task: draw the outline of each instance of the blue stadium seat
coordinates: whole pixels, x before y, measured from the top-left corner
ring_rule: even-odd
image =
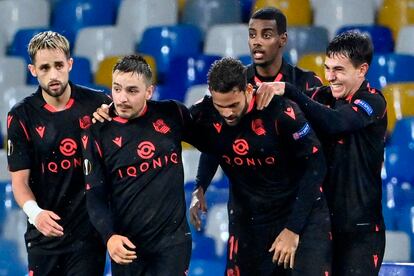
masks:
[[[396,123],[393,131],[391,135],[390,142],[391,145],[403,147],[407,147],[410,149],[414,150],[414,117],[404,117],[401,119],[396,121]]]
[[[246,66],[251,64],[252,63],[252,59],[250,55],[241,55],[243,56],[239,56],[238,58],[241,62],[242,64]]]
[[[33,36],[41,32],[46,31],[49,29],[47,28],[25,28],[17,31],[14,36],[13,40],[9,47],[8,51],[8,55],[13,56],[18,56],[24,58],[27,64],[31,63],[30,58],[27,52],[27,48],[30,41]]]
[[[207,74],[210,67],[212,63],[216,60],[220,59],[220,56],[199,54],[201,55],[186,57],[179,57],[172,59],[170,65],[173,70],[169,70],[166,75],[166,83],[172,87],[174,94],[167,97],[172,98],[182,102],[184,101],[186,91],[190,86],[200,84],[207,84]]]
[[[394,48],[394,43],[391,29],[387,27],[378,25],[348,25],[340,28],[337,32],[337,34],[352,30],[358,31],[362,33],[366,33],[370,36],[373,43],[374,48],[374,52],[378,54],[383,53],[389,53],[393,52]]]
[[[156,61],[159,80],[161,82],[165,79],[165,75],[170,69],[170,64],[173,59],[177,57],[197,55],[201,53],[201,43],[202,43],[200,30],[196,27],[191,25],[171,25],[169,26],[161,26],[148,28],[144,31],[142,40],[137,49],[138,52],[150,55],[154,57]]]
[[[27,275],[27,270],[20,261],[18,257],[18,248],[17,244],[13,241],[0,238],[0,275]]]
[[[220,275],[224,275],[225,269],[225,264],[226,263],[217,261],[209,260],[196,259],[192,259],[190,263],[189,274],[191,276],[205,276]]]
[[[240,2],[242,18],[242,22],[246,22],[247,23],[249,21],[251,13],[252,13],[252,9],[254,1],[255,0],[242,0],[238,1]]]
[[[414,264],[410,263],[383,263],[380,271],[379,276],[389,276],[393,275],[404,276],[410,276],[414,275]]]
[[[212,260],[217,259],[215,245],[215,241],[213,238],[205,236],[202,232],[198,232],[194,231],[192,234],[192,253],[191,258],[194,259]]]
[[[371,65],[368,72],[367,77],[371,86],[375,88],[381,89],[390,83],[401,82],[410,82],[414,81],[414,75],[411,71],[414,66],[414,56],[410,55],[390,53],[386,54],[374,55]]]
[[[52,14],[51,24],[52,28],[66,36],[73,46],[78,30],[84,27],[103,25],[115,25],[115,17],[116,13],[115,6],[111,1],[89,0],[71,0],[69,1],[60,1],[55,4]]]
[[[70,73],[70,80],[76,84],[85,85],[87,85],[93,82],[93,78],[91,70],[91,65],[89,59],[88,59],[84,57],[73,57],[73,61],[74,61],[72,69]]]

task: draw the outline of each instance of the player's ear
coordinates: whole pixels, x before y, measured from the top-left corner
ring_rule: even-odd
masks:
[[[251,94],[249,95],[253,94],[254,90],[254,89],[252,84],[248,83],[246,87],[246,90],[247,94]]]
[[[37,75],[35,67],[33,64],[28,64],[28,69],[33,77],[37,77]]]
[[[150,100],[152,97],[154,91],[154,87],[153,85],[149,85],[146,90],[146,94],[145,96],[146,100]]]

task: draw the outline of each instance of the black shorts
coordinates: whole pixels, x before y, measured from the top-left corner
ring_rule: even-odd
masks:
[[[90,247],[71,252],[58,254],[49,255],[33,253],[29,252],[28,256],[29,276],[47,276],[62,275],[69,276],[74,275],[95,276],[103,276],[105,266],[106,250],[102,243],[102,246]]]
[[[140,254],[139,249],[137,252],[137,258],[131,264],[125,265],[120,265],[112,261],[111,263],[113,276],[153,276],[166,275],[183,276],[188,274],[188,269],[191,255],[192,243],[191,239],[187,239],[185,242],[171,246],[159,252]]]
[[[362,275],[367,276],[374,275],[378,275],[383,259],[385,248],[385,231],[380,231],[376,232],[363,232],[341,233],[333,233],[333,260],[332,267],[333,275]]]
[[[296,253],[294,269],[286,269],[272,262],[273,252],[268,252],[272,244],[277,236],[284,228],[286,221],[269,225],[240,227],[240,225],[229,223],[229,234],[230,234],[227,251],[228,255],[226,275],[244,276],[295,275],[299,276],[308,275],[317,276],[331,275],[331,256],[332,252],[331,247],[330,219],[326,206],[314,208],[310,216],[309,220],[300,237],[298,248]]]

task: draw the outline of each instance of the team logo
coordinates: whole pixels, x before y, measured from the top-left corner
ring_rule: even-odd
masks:
[[[122,145],[122,137],[115,137],[112,141],[119,147],[123,146]]]
[[[372,115],[373,111],[373,109],[367,102],[360,99],[356,99],[354,102],[354,104],[360,106],[368,115]]]
[[[77,145],[75,141],[74,140],[70,138],[65,138],[67,139],[62,140],[60,144],[60,150],[63,155],[67,156],[71,156],[75,154],[77,149]]]
[[[246,155],[248,153],[249,147],[249,146],[246,140],[242,139],[238,139],[234,141],[233,146],[233,150],[236,154],[241,155]]]
[[[83,116],[83,117],[79,119],[79,124],[82,130],[83,129],[88,129],[92,124],[92,122],[90,116],[87,115]]]
[[[217,133],[220,133],[221,132],[222,124],[223,123],[213,123],[214,128],[216,129]]]
[[[286,114],[294,120],[296,119],[295,113],[293,109],[294,108],[289,107],[283,112]]]
[[[82,138],[81,138],[84,149],[86,149],[89,137],[87,135],[83,135]]]
[[[252,129],[258,136],[265,135],[266,133],[266,131],[264,127],[263,121],[260,119],[256,119],[254,120],[253,120],[251,125]]]
[[[297,140],[307,135],[310,131],[310,127],[308,123],[304,123],[306,124],[297,132],[293,133],[293,135],[292,135],[295,141],[296,140]]]
[[[83,163],[83,169],[85,176],[88,176],[90,173],[92,169],[92,167],[91,162],[87,159],[85,159]]]
[[[36,131],[41,138],[43,138],[44,134],[45,128],[44,126],[38,126],[34,129],[36,129]]]
[[[155,147],[151,142],[147,141],[143,141],[138,145],[137,152],[138,156],[142,158],[143,159],[149,159],[153,157],[154,156],[155,148]]]
[[[161,133],[164,134],[168,133],[170,131],[170,127],[167,125],[166,124],[163,119],[159,119],[154,122],[153,121],[153,126],[156,131]]]

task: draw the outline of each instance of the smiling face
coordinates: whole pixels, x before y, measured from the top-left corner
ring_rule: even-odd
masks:
[[[329,82],[333,97],[338,99],[343,98],[347,98],[352,95],[358,90],[362,83],[365,79],[365,75],[368,69],[368,63],[363,63],[356,67],[352,64],[350,59],[346,56],[342,54],[337,53],[330,56],[326,56],[325,61],[325,77]]]
[[[115,105],[115,109],[119,116],[125,119],[132,119],[138,117],[145,109],[147,100],[151,98],[153,91],[153,86],[147,84],[142,74],[139,74],[135,72],[123,72],[116,70],[113,74],[112,93],[113,101]]]
[[[36,77],[42,90],[42,93],[45,98],[59,98],[65,93],[70,93],[70,88],[68,84],[69,78],[69,73],[72,68],[73,60],[70,58],[68,59],[63,51],[59,49],[42,49],[37,51],[34,60],[34,64],[29,64],[28,68],[33,76]]]
[[[251,19],[249,22],[249,46],[251,54],[252,59],[255,65],[263,67],[272,66],[270,65],[276,64],[281,61],[283,53],[283,48],[286,44],[287,40],[287,36],[286,32],[279,34],[277,28],[275,20]]]

